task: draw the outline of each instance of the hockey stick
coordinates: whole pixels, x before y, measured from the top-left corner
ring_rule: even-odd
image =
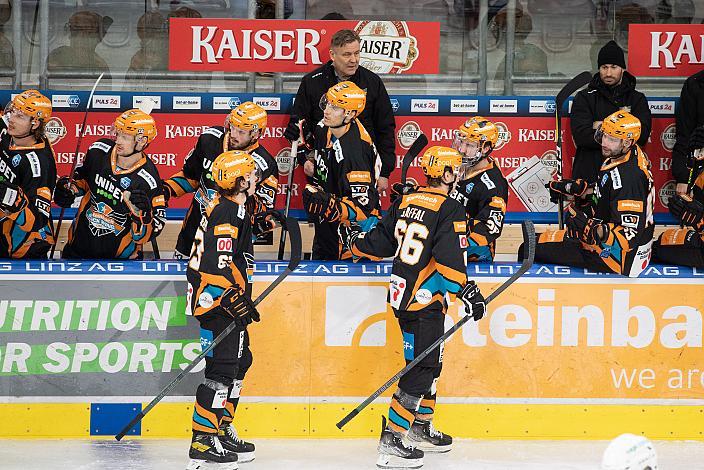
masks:
[[[151,98],[145,98],[141,104],[136,107],[146,114],[150,116],[153,109],[156,104]],[[151,240],[150,240],[155,261],[160,259],[160,254],[158,244],[156,240],[157,236],[152,236]],[[145,79],[146,77],[146,70],[145,72]],[[145,150],[143,147],[143,151]]]
[[[291,165],[288,174],[285,208],[284,213],[284,217],[288,218],[289,214],[291,195],[293,184],[294,172],[298,149],[299,139],[292,142],[290,154]],[[282,261],[284,254],[286,239],[286,228],[282,225],[278,254],[278,259]],[[299,122],[299,130],[300,128],[300,120]]]
[[[591,81],[592,75],[589,71],[584,71],[568,82],[558,93],[555,99],[556,134],[555,138],[558,167],[558,173],[561,180],[563,178],[562,167],[562,148],[563,144],[561,132],[562,128],[561,120],[562,116],[562,109],[565,102],[571,95]],[[563,212],[564,208],[564,201],[561,196],[558,201],[558,223],[561,230],[564,228]]]
[[[402,162],[401,179],[401,183],[405,185],[407,178],[407,173],[410,166],[413,161],[428,143],[427,135],[421,133],[416,139],[411,146],[407,152],[404,156]]]
[[[73,175],[78,162],[80,145],[86,132],[86,126],[87,118],[92,101],[92,98],[99,83],[105,73],[101,73],[94,84],[90,93],[88,100],[82,123],[81,132],[78,138],[73,163],[69,175],[69,188],[73,181]],[[59,216],[55,232],[55,238],[50,251],[49,259],[53,259],[53,258],[60,233],[60,230],[65,210],[62,206]]]
[[[201,360],[229,335],[238,326],[233,322],[214,339],[209,346],[202,351],[201,354],[190,363],[139,413],[114,437],[118,442],[157,404],[193,369],[199,364]],[[301,260],[302,250],[302,245],[300,229],[297,220],[289,217],[286,222],[291,243],[291,258],[286,268],[258,297],[254,302],[254,307],[259,304],[297,267]]]
[[[446,332],[432,344],[364,401],[337,423],[336,425],[340,430],[361,411],[410,370],[427,356],[436,348],[450,337],[472,317],[469,315],[465,315],[450,329]],[[536,241],[535,230],[533,223],[527,220],[523,222],[523,237],[525,246],[527,246],[527,255],[520,267],[514,274],[487,297],[485,301],[487,305],[530,269],[534,262]]]

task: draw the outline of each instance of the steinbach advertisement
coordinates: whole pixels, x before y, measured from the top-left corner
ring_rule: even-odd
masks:
[[[439,70],[440,25],[436,22],[372,21],[271,20],[203,19],[171,18],[169,38],[170,45],[169,70],[252,72],[308,72],[328,61],[330,42],[334,33],[342,29],[352,29],[361,36],[360,64],[377,73],[388,74],[410,73],[417,74],[436,74]]]

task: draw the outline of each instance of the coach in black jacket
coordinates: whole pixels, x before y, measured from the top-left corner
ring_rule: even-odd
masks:
[[[572,179],[582,178],[592,183],[596,181],[597,175],[603,161],[601,147],[594,137],[595,132],[604,118],[620,109],[628,111],[640,120],[642,131],[637,143],[642,147],[647,143],[651,130],[651,115],[648,103],[644,94],[635,90],[636,79],[625,70],[626,66],[623,51],[615,41],[609,41],[600,51],[598,57],[599,72],[595,74],[587,89],[579,92],[574,99],[571,112],[571,130],[577,149],[573,164]]]
[[[688,78],[683,85],[678,106],[676,110],[676,142],[673,150],[672,173],[677,185],[677,193],[683,195],[686,191],[690,170],[687,166],[687,156],[693,150],[704,147],[704,69]]]
[[[330,61],[304,76],[298,90],[291,112],[291,119],[284,135],[290,141],[298,138],[299,132],[293,119],[305,119],[308,128],[312,130],[324,115],[319,103],[322,96],[334,85],[341,81],[349,80],[367,92],[366,107],[358,118],[371,136],[380,156],[382,164],[377,186],[380,192],[387,189],[389,176],[396,166],[395,145],[395,122],[389,96],[383,83],[378,75],[359,64],[360,38],[353,30],[340,30],[333,35],[330,48]]]

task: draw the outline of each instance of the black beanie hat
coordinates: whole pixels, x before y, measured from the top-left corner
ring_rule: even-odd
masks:
[[[605,64],[617,65],[625,69],[626,65],[624,57],[624,53],[622,49],[615,41],[611,40],[600,49],[598,56],[598,66],[600,67]]]

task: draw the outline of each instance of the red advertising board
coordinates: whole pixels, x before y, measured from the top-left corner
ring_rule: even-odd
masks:
[[[635,76],[689,76],[704,69],[704,29],[703,25],[685,24],[629,24],[628,51],[628,71]]]
[[[554,119],[550,117],[495,117],[494,120],[500,128],[500,140],[494,154],[506,176],[532,156],[537,156],[551,168],[555,168]],[[155,113],[158,135],[149,148],[149,153],[163,179],[182,169],[184,158],[195,144],[200,133],[209,126],[222,124],[224,116],[220,114],[197,114]],[[664,202],[674,191],[674,182],[670,173],[671,153],[674,142],[674,118],[653,117],[651,139],[644,149],[650,158],[657,191],[656,212],[666,212]],[[465,118],[458,116],[397,116],[396,169],[400,168],[402,158],[420,130],[426,134],[433,145],[451,145],[453,132]],[[55,116],[63,129],[55,129],[58,137],[54,144],[58,165],[59,176],[68,174],[74,155],[77,137],[81,127],[82,113],[57,111]],[[283,132],[289,116],[281,114],[270,114],[268,127],[261,142],[274,156],[287,150],[289,144],[283,137]],[[91,142],[107,135],[115,113],[90,112],[82,152],[89,146]],[[571,173],[571,158],[574,154],[574,147],[569,129],[569,120],[565,119],[563,123],[565,145],[563,171],[567,178]],[[301,190],[305,184],[305,177],[299,168],[295,175],[292,197],[292,207],[301,209]],[[521,212],[528,210],[517,196],[510,193],[508,211]],[[170,201],[170,208],[186,208],[190,202],[190,196]],[[409,171],[409,178],[424,181],[420,168],[414,163]],[[280,184],[276,208],[282,208],[285,203],[285,184]],[[388,193],[382,196],[382,209],[389,207]],[[401,171],[395,171],[391,176],[391,182],[399,181]],[[286,176],[282,175],[279,182],[286,183]]]
[[[318,67],[329,60],[329,48],[332,35],[342,29],[353,29],[362,38],[360,64],[377,73],[391,73],[436,74],[439,70],[439,54],[440,27],[438,22],[375,21],[270,20],[254,20],[199,18],[171,18],[170,23],[169,44],[169,70],[251,72],[308,72]]]

